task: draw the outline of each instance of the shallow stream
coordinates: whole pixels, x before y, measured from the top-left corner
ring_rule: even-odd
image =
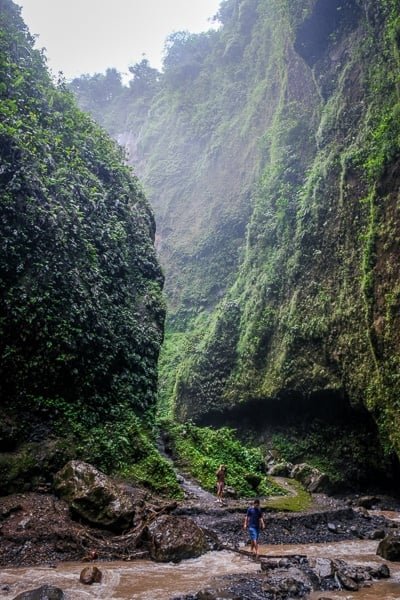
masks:
[[[63,589],[69,600],[167,600],[177,595],[195,592],[211,584],[215,576],[230,574],[259,572],[259,564],[247,557],[233,552],[223,551],[209,553],[199,558],[175,564],[170,563],[162,564],[144,560],[130,562],[100,562],[96,563],[103,573],[103,583],[86,586],[79,582],[80,571],[88,564],[82,563],[69,563],[59,564],[56,568],[41,567],[5,568],[0,573],[0,600],[12,600],[18,593],[46,584],[51,584]],[[304,554],[310,557],[340,558],[350,563],[374,565],[386,562],[376,555],[378,541],[362,540],[332,543],[288,545],[260,545],[260,553],[268,555]],[[372,583],[372,587],[364,588],[357,592],[317,592],[311,595],[310,599],[315,600],[322,597],[334,600],[344,599],[351,600],[400,600],[400,563],[387,563],[392,575],[390,579]],[[384,513],[389,518],[399,520],[399,514]]]

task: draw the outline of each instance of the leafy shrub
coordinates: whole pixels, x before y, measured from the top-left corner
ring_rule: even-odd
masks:
[[[263,456],[261,449],[244,445],[235,436],[234,430],[228,428],[214,429],[210,427],[198,427],[190,423],[184,425],[163,421],[161,425],[167,434],[174,454],[177,458],[179,464],[200,482],[203,487],[211,492],[215,491],[216,478],[215,473],[221,463],[227,466],[226,484],[233,487],[240,496],[252,497],[259,495],[282,494],[282,490],[269,481],[265,476]],[[261,479],[258,487],[254,489],[255,478]]]

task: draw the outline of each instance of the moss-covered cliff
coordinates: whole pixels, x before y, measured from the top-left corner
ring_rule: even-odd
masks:
[[[269,1],[270,18],[275,24],[274,47],[270,60],[275,60],[274,72],[283,71],[277,91],[280,101],[275,110],[272,127],[267,131],[265,153],[267,157],[249,225],[244,259],[236,282],[214,316],[214,322],[204,335],[202,353],[191,358],[178,378],[176,397],[179,414],[197,417],[212,407],[291,394],[301,396],[334,390],[349,397],[351,404],[364,403],[375,417],[386,443],[400,453],[399,420],[399,287],[398,247],[399,231],[399,31],[398,2],[315,1],[304,3],[304,11],[295,11],[289,4],[279,12]],[[208,365],[221,365],[214,370]]]
[[[169,332],[162,362],[163,402],[171,406],[178,418],[211,421],[218,412],[227,417],[246,405],[268,425],[268,412],[309,401],[309,407],[324,401],[367,407],[379,427],[384,445],[400,454],[399,415],[399,206],[400,149],[399,92],[400,21],[398,0],[224,0],[219,11],[220,30],[199,36],[172,35],[163,73],[147,95],[132,93],[117,124],[125,127],[125,139],[130,139],[131,157],[141,171],[159,222],[159,245],[166,272],[170,312]]]
[[[29,478],[35,468],[42,477],[67,457],[78,454],[109,470],[115,470],[143,450],[144,440],[140,438],[138,418],[145,419],[154,411],[157,376],[157,361],[163,333],[164,309],[161,294],[163,279],[153,245],[155,232],[154,219],[138,182],[123,163],[123,158],[115,143],[86,115],[78,109],[72,96],[61,83],[54,87],[47,72],[41,53],[33,49],[33,41],[20,17],[19,10],[10,0],[0,0],[0,245],[0,453],[1,490],[15,478]]]

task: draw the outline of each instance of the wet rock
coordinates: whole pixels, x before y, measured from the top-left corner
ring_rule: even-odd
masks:
[[[372,568],[370,571],[371,576],[376,579],[380,579],[389,578],[390,576],[390,571],[387,565],[385,564],[381,564],[380,566],[376,568]]]
[[[371,532],[368,537],[372,540],[380,540],[384,538],[385,536],[386,535],[384,530],[375,530]]]
[[[334,570],[333,561],[327,558],[319,558],[309,559],[309,566],[319,578],[328,578],[334,576]]]
[[[378,497],[374,496],[363,496],[358,498],[354,499],[353,503],[355,506],[362,507],[368,509],[370,509],[379,504],[380,500]]]
[[[238,498],[238,494],[236,490],[233,487],[229,486],[225,486],[224,491],[224,496],[227,498],[237,499]]]
[[[327,492],[330,490],[331,486],[329,478],[325,473],[315,474],[313,479],[307,487],[307,490],[311,493]]]
[[[202,529],[195,524],[192,520],[186,517],[180,517],[168,515],[162,515],[153,521],[147,528],[147,538],[151,557],[155,560],[162,562],[175,561],[197,557],[204,553],[208,548],[206,537]]]
[[[270,572],[266,583],[273,589],[278,590],[283,597],[289,596],[290,597],[301,597],[312,590],[313,586],[308,573],[305,572],[301,567],[296,565],[299,561],[294,559],[288,568],[279,568]]]
[[[260,562],[261,570],[264,572],[268,572],[272,569],[277,569],[279,566],[279,559],[275,558],[261,558]]]
[[[393,533],[389,533],[379,544],[377,550],[377,554],[387,560],[391,561],[396,562],[400,561],[400,536]]]
[[[80,576],[80,582],[87,585],[90,585],[94,583],[100,583],[102,579],[102,573],[98,567],[94,566],[88,566],[81,571]]]
[[[279,584],[279,590],[291,596],[299,596],[303,595],[305,588],[304,582],[299,580],[292,577],[288,577],[281,580]]]
[[[260,562],[261,570],[264,572],[268,572],[275,569],[282,568],[287,568],[293,564],[296,564],[296,561],[291,561],[290,559],[283,557],[272,557],[270,558],[261,558]]]
[[[82,559],[83,562],[88,562],[99,559],[98,558],[98,554],[97,551],[93,550],[90,550]]]
[[[80,461],[70,461],[55,477],[55,489],[68,504],[72,510],[89,523],[119,531],[129,528],[132,524],[135,513],[135,505],[139,502],[121,486],[117,484],[110,478],[91,465]]]
[[[197,593],[195,597],[196,600],[241,600],[241,597],[238,595],[226,590],[220,589],[212,590],[214,589],[204,589]]]
[[[371,517],[367,509],[363,507],[359,507],[357,511],[362,517],[370,521]]]
[[[328,522],[327,527],[330,532],[334,533],[338,533],[338,528],[336,524]]]
[[[349,572],[345,573],[357,582],[365,584],[366,582],[370,582],[372,578],[369,567],[362,568],[364,567],[357,567],[353,569]]]
[[[336,575],[343,588],[349,591],[358,591],[359,587],[358,583],[352,578],[347,575],[341,571],[336,571]]]
[[[294,466],[290,474],[291,477],[301,482],[307,490],[313,493],[329,491],[330,485],[329,479],[326,474],[323,473],[317,469],[306,463],[302,463]]]
[[[15,597],[13,600],[66,600],[66,597],[63,591],[59,588],[49,585],[45,585],[35,589],[24,592]]]

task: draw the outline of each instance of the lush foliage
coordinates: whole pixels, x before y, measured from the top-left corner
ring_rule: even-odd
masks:
[[[397,0],[333,0],[327,3],[320,0],[224,0],[218,13],[221,29],[197,37],[183,32],[172,35],[166,49],[165,72],[145,100],[137,95],[126,104],[124,122],[134,138],[136,156],[158,217],[162,258],[168,275],[167,290],[170,308],[169,345],[162,362],[163,408],[181,418],[200,418],[259,398],[268,402],[287,395],[304,398],[329,391],[346,397],[351,404],[368,406],[380,429],[380,436],[388,453],[395,450],[399,456],[400,341],[399,228],[398,184],[400,169],[399,104],[400,29]]]
[[[187,471],[199,481],[204,488],[215,492],[216,480],[216,472],[221,464],[226,464],[227,470],[226,485],[233,487],[240,496],[252,497],[283,493],[282,489],[274,484],[266,478],[265,473],[263,455],[261,448],[244,445],[237,439],[234,430],[226,428],[216,429],[205,427],[198,427],[189,422],[181,425],[168,421],[162,421],[161,425],[167,438],[171,450],[181,468]],[[259,481],[259,485],[255,484]]]
[[[268,64],[277,77],[273,93],[268,95],[273,113],[263,137],[265,165],[254,200],[243,261],[236,282],[223,302],[235,303],[239,315],[230,325],[230,344],[220,343],[220,329],[226,317],[219,308],[199,343],[179,371],[174,397],[178,407],[191,406],[192,414],[254,398],[270,398],[282,393],[305,395],[331,389],[346,394],[354,405],[362,402],[373,412],[387,450],[400,451],[399,427],[398,328],[399,289],[398,252],[393,245],[399,237],[397,191],[400,142],[398,126],[399,80],[398,18],[393,1],[380,6],[364,1],[365,14],[353,2],[336,2],[344,7],[335,29],[300,61],[294,59],[290,43],[301,49],[311,42],[289,4],[280,11],[280,24],[265,6],[264,23],[275,21],[276,35],[272,36]],[[326,18],[322,3],[316,3],[314,12],[304,13],[315,25]],[[225,377],[206,365],[219,364],[225,359]],[[212,395],[204,401],[204,379]],[[256,24],[252,36],[261,25],[261,18]],[[350,58],[343,60],[346,47]],[[341,60],[332,59],[336,51]]]
[[[3,446],[16,444],[16,435],[26,436],[30,426],[74,435],[85,442],[85,456],[111,471],[131,457],[132,426],[134,415],[147,415],[154,410],[157,375],[157,360],[163,333],[164,308],[161,293],[163,278],[154,251],[154,219],[139,184],[124,163],[120,150],[103,130],[78,109],[71,93],[65,91],[62,81],[56,88],[50,80],[41,53],[33,49],[33,41],[20,18],[18,8],[9,0],[0,0],[0,211],[0,391],[3,411],[10,416],[18,414],[18,427],[6,430],[3,417],[0,437]],[[107,79],[118,89],[118,75],[108,74]]]

